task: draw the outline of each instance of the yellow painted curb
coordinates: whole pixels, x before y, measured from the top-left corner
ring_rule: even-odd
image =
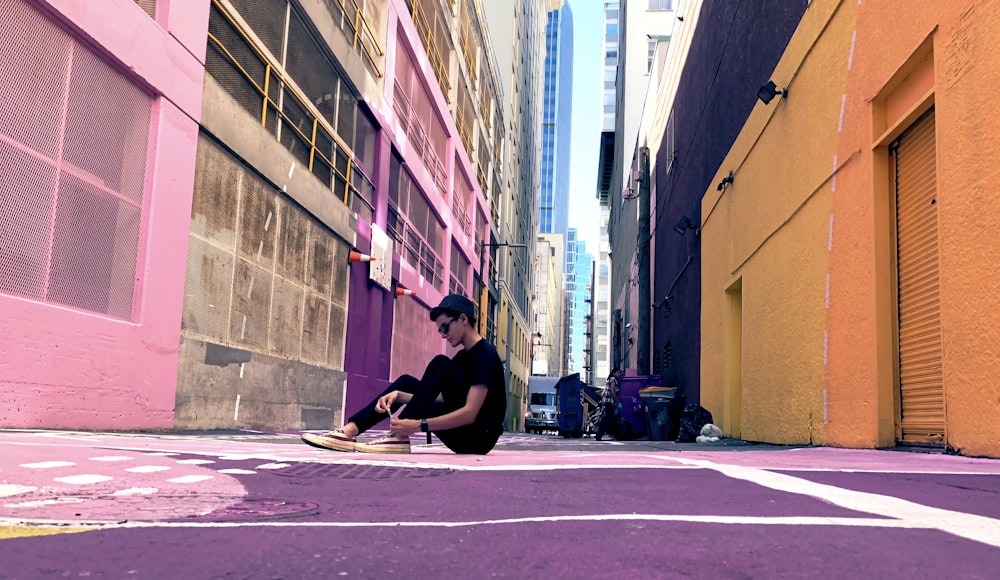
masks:
[[[22,537],[39,536],[90,531],[86,528],[81,528],[65,526],[0,526],[0,540]]]

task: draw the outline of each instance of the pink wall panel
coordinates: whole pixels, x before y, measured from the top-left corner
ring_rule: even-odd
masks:
[[[38,427],[96,429],[168,428],[172,426],[192,189],[201,102],[208,0],[161,1],[157,13],[158,22],[167,23],[169,31],[148,17],[132,0],[103,0],[99,3],[68,0],[42,0],[25,4],[40,8],[77,40],[81,41],[128,78],[153,96],[146,177],[138,235],[134,300],[131,310],[118,318],[28,297],[0,294],[0,427]]]

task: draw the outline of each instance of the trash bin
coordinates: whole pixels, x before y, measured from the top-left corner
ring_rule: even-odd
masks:
[[[670,423],[669,416],[669,409],[676,391],[676,387],[650,387],[638,390],[638,395],[642,401],[645,412],[648,440],[653,441],[667,441]]]

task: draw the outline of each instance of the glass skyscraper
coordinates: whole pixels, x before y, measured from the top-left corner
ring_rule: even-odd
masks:
[[[544,76],[541,181],[539,213],[539,233],[555,233],[566,234],[568,226],[569,180],[571,136],[573,43],[573,25],[571,8],[568,2],[559,9],[548,12],[545,36],[546,56],[544,63]]]

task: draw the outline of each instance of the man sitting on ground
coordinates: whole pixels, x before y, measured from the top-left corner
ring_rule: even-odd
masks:
[[[409,436],[419,431],[432,432],[454,453],[486,454],[493,448],[502,432],[506,409],[506,391],[503,367],[495,347],[483,338],[476,329],[476,309],[474,303],[461,295],[449,294],[430,313],[430,319],[437,327],[437,331],[452,347],[463,346],[452,359],[440,354],[432,359],[420,379],[407,375],[399,376],[384,392],[355,414],[339,429],[321,434],[305,433],[300,438],[311,446],[340,451],[357,451],[371,453],[410,453]],[[401,408],[397,417],[390,419],[390,435],[367,442],[358,442],[356,437]]]

